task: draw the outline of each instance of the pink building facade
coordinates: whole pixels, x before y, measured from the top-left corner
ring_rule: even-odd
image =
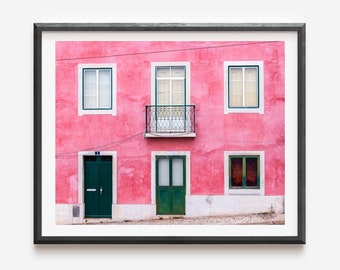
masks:
[[[245,213],[284,212],[285,174],[285,94],[284,75],[285,67],[284,42],[199,42],[116,41],[112,42],[56,42],[56,224],[84,223],[88,218],[108,218],[114,220],[150,219],[165,215],[195,216],[244,214]]]

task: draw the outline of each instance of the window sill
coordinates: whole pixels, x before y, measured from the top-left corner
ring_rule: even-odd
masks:
[[[264,114],[264,112],[263,108],[249,109],[250,108],[242,109],[229,109],[229,108],[224,110],[224,114]]]
[[[227,194],[230,195],[264,195],[262,190],[260,189],[228,189]]]
[[[174,133],[176,132],[170,133],[172,132],[166,133],[165,132],[159,133],[155,132],[153,133],[146,133],[145,132],[144,137],[149,138],[192,138],[196,137],[196,133],[192,132],[188,133]]]

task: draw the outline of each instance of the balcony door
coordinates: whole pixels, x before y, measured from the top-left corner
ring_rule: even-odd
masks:
[[[186,72],[186,66],[157,66],[155,69],[155,92],[156,122],[154,126],[157,132],[184,132],[188,127],[186,121]]]

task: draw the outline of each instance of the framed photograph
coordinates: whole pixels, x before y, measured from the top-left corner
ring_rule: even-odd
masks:
[[[34,244],[305,244],[305,23],[251,24],[148,23],[34,23]]]

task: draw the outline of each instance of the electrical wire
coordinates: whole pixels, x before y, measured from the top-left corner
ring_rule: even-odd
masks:
[[[248,42],[233,44],[222,45],[212,46],[201,47],[187,48],[168,50],[151,51],[131,53],[117,54],[98,56],[78,57],[70,58],[66,58],[56,59],[57,62],[66,61],[78,60],[89,59],[94,59],[107,58],[116,57],[131,56],[149,54],[169,53],[185,51],[211,49],[225,48],[229,47],[242,46],[246,46],[271,43],[279,42],[277,41],[263,41],[259,42]]]
[[[58,153],[57,152],[56,157],[65,156],[77,156],[79,151],[101,151],[106,150],[114,146],[115,146],[119,145],[136,137],[144,133],[145,132],[140,132],[138,133],[125,138],[115,141],[110,142],[105,144],[99,145],[94,146],[82,149],[75,150],[67,152],[62,153]]]

